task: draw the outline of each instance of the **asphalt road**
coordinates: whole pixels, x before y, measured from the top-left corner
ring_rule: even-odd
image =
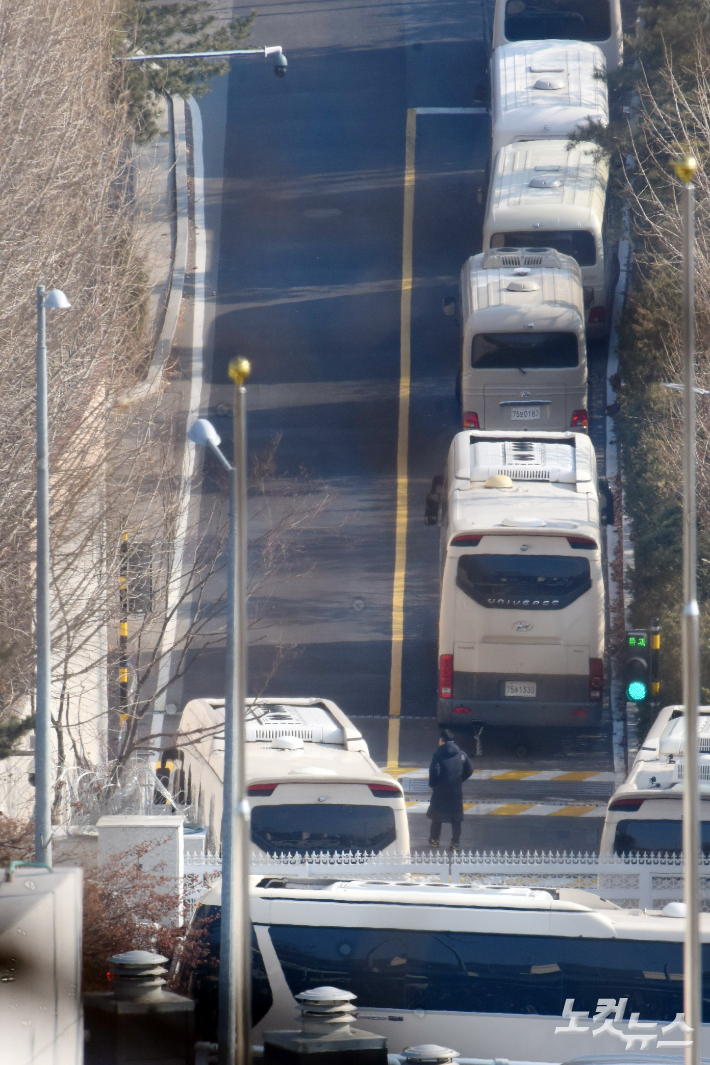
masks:
[[[265,571],[256,546],[250,560],[260,575],[250,605],[249,689],[271,695],[322,695],[334,699],[360,726],[377,761],[386,762],[390,715],[398,439],[401,370],[405,163],[413,163],[412,279],[406,559],[402,620],[401,727],[397,760],[402,767],[427,765],[437,740],[435,709],[438,594],[437,531],[423,525],[424,497],[460,424],[453,389],[459,354],[457,325],[442,314],[442,298],[456,293],[461,263],[480,248],[490,143],[489,117],[482,106],[487,76],[482,5],[471,0],[406,1],[292,0],[259,6],[253,42],[283,45],[289,60],[288,77],[278,80],[264,60],[234,61],[232,73],[200,101],[204,130],[209,293],[207,386],[202,413],[211,417],[227,442],[231,435],[227,362],[237,354],[250,358],[253,370],[248,386],[250,461],[260,463],[269,454],[272,474],[267,491],[250,499],[253,539],[277,523],[281,564],[271,560]],[[590,737],[557,729],[543,734],[487,729],[480,767],[611,769],[609,727]],[[598,818],[467,817],[465,830],[486,846],[512,847],[524,840],[592,846]],[[180,706],[192,696],[223,694],[224,652],[219,648],[200,652],[170,698]],[[211,494],[221,489],[207,462],[201,506],[208,514]],[[592,370],[604,382],[605,351],[592,352]],[[428,831],[422,814],[412,816],[415,838]],[[459,741],[473,754],[473,739],[464,730]],[[440,109],[412,118],[412,109]],[[409,112],[410,153],[405,153]]]

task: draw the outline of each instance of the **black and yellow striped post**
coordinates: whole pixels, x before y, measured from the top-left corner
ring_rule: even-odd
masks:
[[[653,618],[650,630],[651,656],[651,705],[658,710],[660,686],[660,650],[661,628],[659,618]]]
[[[128,614],[129,610],[128,593],[128,532],[121,533],[120,550],[119,593],[119,712],[120,729],[124,727],[128,714]]]

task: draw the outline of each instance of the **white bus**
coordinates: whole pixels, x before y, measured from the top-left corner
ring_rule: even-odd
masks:
[[[460,284],[463,343],[462,347],[461,390],[463,427],[494,429],[529,427],[542,429],[586,431],[588,426],[587,403],[587,361],[583,297],[580,269],[575,260],[549,248],[497,248],[472,257],[463,265]]]
[[[621,856],[628,853],[665,856],[677,856],[682,853],[683,779],[685,740],[685,720],[683,706],[672,705],[662,709],[638,752],[626,781],[617,788],[609,802],[602,835],[601,850]],[[701,804],[701,843],[703,854],[710,857],[710,706],[701,706],[699,710],[698,734],[699,770],[699,788]]]
[[[536,40],[570,40],[591,43],[598,46],[604,55],[607,67],[611,70],[619,67],[623,60],[623,36],[620,0],[496,0],[493,27],[493,38],[492,45],[494,49],[507,43]]]
[[[295,994],[320,986],[332,986],[355,993],[359,1027],[386,1036],[390,1054],[424,1042],[453,1047],[464,1058],[563,1062],[584,1054],[617,1053],[628,1038],[644,1036],[646,1054],[669,1054],[660,1043],[688,1038],[681,1029],[666,1031],[682,1011],[684,921],[676,916],[622,909],[586,891],[383,882],[376,879],[353,881],[291,879],[287,876],[254,878],[251,903],[253,927],[253,1042],[261,1045],[264,1032],[298,1027]],[[217,974],[207,959],[186,977],[196,1002],[196,1037],[213,1040],[216,1029]],[[205,894],[195,915],[218,950],[221,904],[219,885]],[[701,915],[703,943],[710,939],[710,915]],[[710,1025],[703,1024],[703,1049],[707,1051]],[[596,1023],[605,999],[608,1009]]]
[[[340,708],[330,700],[310,698],[261,698],[247,701],[246,722],[248,795],[251,809],[251,841],[254,852],[273,854],[355,850],[399,855],[409,851],[408,823],[402,787],[371,760],[365,739]],[[168,785],[177,802],[193,809],[196,822],[207,827],[208,849],[218,852],[221,837],[224,758],[224,699],[194,699],[184,706],[175,749],[168,753],[171,771]]]
[[[573,257],[580,266],[587,331],[590,338],[607,336],[611,323],[611,309],[618,272],[618,255],[608,236],[608,163],[595,157],[595,145],[587,143],[578,144],[568,153],[565,143],[557,139],[507,145],[499,151],[493,166],[483,230],[483,251],[504,247],[548,247]]]
[[[572,433],[463,431],[452,441],[443,482],[438,484],[441,564],[438,717],[441,724],[489,724],[526,727],[543,726],[594,727],[600,724],[604,683],[605,602],[596,460],[593,446],[587,435]]]
[[[567,140],[577,127],[591,120],[606,125],[609,118],[604,56],[596,45],[561,41],[545,42],[525,41],[496,48],[491,58],[492,159],[505,144],[523,141],[560,139]]]

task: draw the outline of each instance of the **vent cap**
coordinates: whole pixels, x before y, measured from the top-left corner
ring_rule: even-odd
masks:
[[[529,185],[530,187],[543,189],[554,188],[558,188],[562,187],[562,182],[559,178],[547,177],[535,177],[530,180]]]
[[[567,88],[567,80],[559,77],[544,77],[536,80],[533,86],[534,89],[548,91],[558,91]]]
[[[532,292],[538,291],[540,286],[536,282],[531,280],[511,279],[506,287],[507,287],[507,291],[519,293]]]

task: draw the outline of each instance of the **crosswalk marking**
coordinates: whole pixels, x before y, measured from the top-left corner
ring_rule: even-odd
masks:
[[[536,771],[513,771],[511,770],[491,776],[489,779],[494,780],[521,780],[536,775]]]
[[[563,807],[553,812],[550,816],[572,816],[576,817],[585,815],[600,808],[594,805],[571,805],[569,806]],[[603,806],[601,810],[603,814],[605,810]]]
[[[606,803],[572,804],[565,805],[550,803],[487,801],[489,802],[463,803],[464,816],[546,816],[569,817],[604,817],[606,812]],[[417,814],[425,814],[429,805],[428,801],[417,801],[411,800],[406,802],[407,811]]]
[[[490,811],[490,814],[500,816],[514,816],[523,813],[527,813],[531,808],[533,804],[527,803],[506,803],[508,804],[501,805]]]
[[[584,772],[586,771],[571,771],[554,778],[560,781],[584,781],[599,775],[592,771]]]

